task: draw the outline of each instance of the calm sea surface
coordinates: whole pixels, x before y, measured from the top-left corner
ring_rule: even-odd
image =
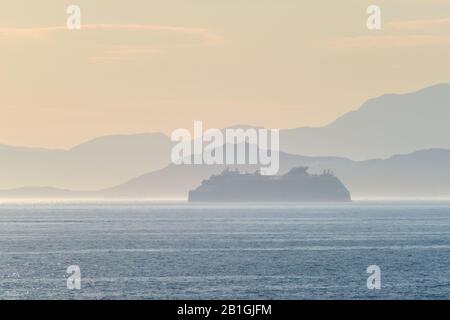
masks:
[[[450,299],[450,203],[360,203],[332,205],[270,206],[218,206],[160,205],[144,203],[132,204],[121,203],[109,204],[0,204],[0,299],[274,299]],[[378,265],[381,269],[381,290],[368,290],[366,269],[370,265]],[[71,265],[78,265],[81,270],[81,290],[68,290],[66,268]]]

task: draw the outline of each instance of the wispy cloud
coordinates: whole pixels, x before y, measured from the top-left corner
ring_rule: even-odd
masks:
[[[385,23],[384,28],[391,32],[398,30],[405,34],[378,35],[338,37],[328,39],[323,42],[330,48],[337,48],[339,49],[350,48],[435,48],[450,47],[450,34],[442,32],[437,34],[436,30],[442,31],[443,28],[450,27],[450,17],[445,17],[441,18],[414,20],[393,21]],[[418,31],[415,35],[407,31]],[[430,33],[425,31],[430,29]]]
[[[73,31],[72,32],[80,32],[92,30],[100,30],[146,32],[169,32],[199,37],[203,44],[210,45],[224,45],[224,38],[205,28],[181,27],[158,25],[136,24],[86,24],[82,26],[81,30]],[[0,36],[5,37],[24,37],[37,38],[50,35],[54,33],[63,32],[71,32],[65,26],[56,26],[52,27],[19,28],[0,28]]]
[[[424,29],[441,27],[446,26],[450,26],[450,18],[436,18],[438,19],[416,20],[400,21],[396,21],[390,22],[386,24],[387,27],[391,27],[400,30],[420,30]]]
[[[171,46],[192,46],[215,47],[224,45],[224,38],[205,28],[167,26],[163,25],[133,24],[83,24],[81,30],[70,31],[64,26],[41,27],[27,28],[0,28],[0,42],[9,40],[18,41],[45,41],[52,40],[54,37],[63,35],[71,32],[82,36],[78,39],[82,41],[84,35],[90,36],[91,33],[99,31],[103,33],[96,34],[97,39],[105,39],[96,41],[97,48],[100,47],[101,52],[94,53],[88,58],[89,62],[97,63],[103,62],[131,61],[140,58],[150,57],[161,52],[164,46],[165,49]],[[155,33],[165,33],[184,37],[188,37],[186,41],[173,43],[166,41],[162,44],[157,41],[151,44],[148,35]],[[121,35],[114,38],[114,43],[108,43],[111,36],[115,36],[115,32]],[[103,32],[111,33],[107,38]],[[138,39],[137,43],[130,39]],[[133,34],[127,37],[128,32]]]
[[[331,48],[345,49],[346,48],[399,48],[422,47],[450,47],[450,35],[400,35],[398,36],[368,36],[350,37],[332,38],[325,41],[326,45]]]

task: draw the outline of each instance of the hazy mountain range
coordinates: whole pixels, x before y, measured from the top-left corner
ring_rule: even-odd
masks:
[[[341,117],[331,124],[321,128],[303,128],[281,131],[281,174],[296,165],[309,165],[312,172],[328,169],[332,169],[351,191],[354,197],[450,197],[450,174],[448,168],[450,161],[450,127],[447,122],[450,117],[450,84],[441,84],[408,94],[400,95],[389,94],[366,102],[362,107]],[[173,143],[166,135],[158,133],[146,133],[134,135],[119,135],[102,137],[79,145],[69,150],[53,150],[0,145],[0,189],[10,189],[0,192],[0,197],[78,197],[185,198],[188,190],[194,188],[204,179],[223,170],[225,166],[175,166],[170,164],[170,153]],[[74,192],[68,190],[103,190],[92,192]],[[257,168],[242,166],[243,170],[253,171]]]
[[[352,161],[344,158],[328,157],[307,157],[280,153],[280,175],[295,166],[308,166],[311,173],[319,173],[326,169],[332,169],[351,192],[354,199],[363,198],[410,198],[450,198],[450,150],[438,149],[431,149],[404,155],[399,155],[383,160]],[[225,169],[226,165],[175,165],[171,164],[163,169],[148,173],[112,188],[89,192],[72,191],[54,188],[22,188],[4,191],[0,191],[0,197],[5,198],[118,198],[175,199],[185,199],[189,190],[193,189],[200,184],[202,180],[219,173]],[[242,171],[254,172],[259,167],[246,165],[237,167]]]
[[[280,174],[284,174],[295,166],[308,166],[311,173],[320,173],[326,169],[332,169],[351,192],[354,198],[450,198],[450,150],[435,149],[416,152],[411,154],[394,156],[385,160],[352,161],[344,158],[328,157],[307,157],[292,155],[284,153],[280,154]],[[224,170],[225,166],[180,166],[170,165],[165,168],[133,179],[126,183],[101,192],[101,196],[114,197],[182,198],[186,197],[188,191],[196,187],[205,179]],[[241,171],[255,171],[257,166],[238,166]]]
[[[304,155],[321,156],[331,155],[345,157],[355,160],[365,160],[375,158],[385,158],[397,154],[409,153],[423,149],[436,148],[450,149],[450,84],[440,84],[408,94],[388,94],[368,101],[355,111],[346,114],[327,126],[319,128],[301,128],[282,131],[281,136],[281,149],[285,152]]]
[[[162,168],[170,162],[170,152],[173,144],[166,135],[158,133],[146,133],[144,134],[107,136],[98,138],[79,145],[69,150],[52,150],[35,148],[13,147],[0,145],[0,189],[13,188],[51,186],[66,189],[89,190],[95,190],[112,186],[123,182],[131,178],[144,173]]]

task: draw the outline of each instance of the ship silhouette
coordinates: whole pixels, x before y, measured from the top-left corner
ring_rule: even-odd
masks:
[[[203,180],[199,187],[189,192],[189,202],[247,202],[251,203],[264,202],[351,202],[351,197],[350,192],[339,179],[330,170],[326,170],[321,174],[309,174],[306,167],[295,167],[285,174],[278,176],[271,176],[261,175],[259,171],[252,173],[242,173],[237,170],[233,170],[227,169],[220,174],[211,176],[208,180]]]

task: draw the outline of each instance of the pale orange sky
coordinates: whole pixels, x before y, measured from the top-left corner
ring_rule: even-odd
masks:
[[[277,128],[324,125],[346,112],[353,110],[368,99],[385,93],[410,91],[441,82],[450,82],[450,0],[380,0],[383,22],[381,31],[371,31],[366,28],[366,9],[373,1],[358,0],[328,1],[270,0],[95,0],[62,1],[58,0],[3,0],[0,7],[0,144],[62,148],[66,148],[100,135],[160,131],[168,134],[179,127],[191,128],[194,120],[203,120],[206,127],[222,127],[235,124],[247,124]],[[68,4],[78,4],[82,11],[82,29],[78,31],[65,30]]]

